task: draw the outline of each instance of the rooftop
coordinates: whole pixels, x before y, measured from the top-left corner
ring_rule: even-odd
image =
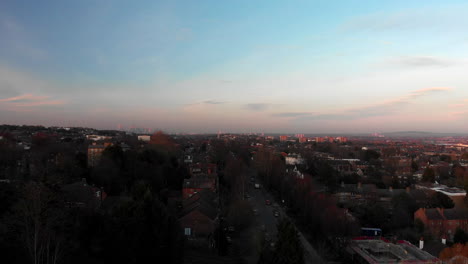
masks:
[[[355,254],[357,254],[363,258],[368,263],[380,263],[384,264],[389,263],[432,263],[438,259],[426,252],[421,250],[407,241],[401,240],[395,243],[392,243],[382,239],[369,239],[366,237],[360,237],[353,240],[350,245],[350,250]]]

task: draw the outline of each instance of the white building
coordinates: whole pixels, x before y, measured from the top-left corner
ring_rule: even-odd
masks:
[[[152,136],[146,135],[139,135],[138,138],[139,141],[149,142],[150,141],[150,137]]]

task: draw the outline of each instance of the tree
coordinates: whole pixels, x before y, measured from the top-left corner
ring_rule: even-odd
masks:
[[[436,192],[430,196],[429,201],[429,205],[430,207],[439,208],[444,208],[449,209],[454,207],[454,203],[452,199],[448,196],[440,192]]]
[[[432,184],[435,180],[435,173],[433,169],[429,167],[427,167],[424,171],[422,178],[422,181],[427,182],[431,182]]]
[[[253,219],[253,211],[251,206],[249,202],[245,200],[238,200],[234,202],[230,205],[230,206],[227,218],[228,222],[232,225],[237,227],[239,229],[245,228],[249,226]]]
[[[149,144],[154,145],[160,147],[166,150],[167,151],[171,152],[175,151],[176,147],[176,144],[172,138],[166,134],[161,131],[159,131],[151,135]]]
[[[295,227],[289,220],[285,219],[281,219],[277,226],[278,232],[277,236],[277,240],[273,254],[272,263],[279,264],[304,264],[303,250],[302,245],[300,241],[298,233]]]
[[[411,161],[411,165],[412,171],[413,173],[419,170],[419,167],[417,163],[413,160]]]
[[[468,160],[468,152],[464,152],[461,157],[462,160]]]
[[[455,233],[454,236],[454,243],[457,243],[464,244],[468,242],[468,234],[463,231],[465,230],[458,228],[457,228]]]
[[[18,203],[16,209],[16,214],[18,218],[19,229],[21,233],[22,239],[29,253],[32,264],[37,264],[41,263],[50,264],[60,263],[63,256],[64,249],[66,248],[66,239],[64,229],[64,214],[59,210],[64,206],[57,204],[57,199],[49,189],[40,183],[28,182],[24,188],[22,198]]]
[[[359,217],[363,226],[370,227],[382,227],[387,221],[388,217],[387,210],[379,204],[377,203],[372,203],[372,204],[365,206],[358,206],[357,208],[353,209]]]
[[[365,150],[364,153],[364,160],[367,161],[376,160],[380,158],[380,153],[376,152],[378,151],[372,150]]]
[[[425,229],[424,223],[418,218],[416,218],[414,224],[415,227],[419,234],[423,234]]]
[[[143,192],[143,190],[135,192],[133,199],[121,203],[112,213],[106,224],[102,239],[103,257],[110,263],[143,263],[149,260],[171,260],[164,263],[180,263],[182,255],[180,251],[182,243],[180,229],[175,218],[167,212],[165,207],[158,199],[154,197],[148,186]]]
[[[441,251],[440,255],[439,253],[439,258],[444,261],[448,261],[457,256],[462,256],[466,258],[468,258],[468,244],[462,245],[464,244],[456,244],[451,247],[448,247]],[[465,262],[459,261],[461,262],[452,262],[452,261],[448,263],[458,263],[462,264],[467,262]]]
[[[416,211],[418,207],[415,201],[405,192],[393,197],[392,200],[393,212],[392,216],[391,221],[393,228],[403,228],[407,227],[411,225],[413,221],[413,215],[415,211]]]

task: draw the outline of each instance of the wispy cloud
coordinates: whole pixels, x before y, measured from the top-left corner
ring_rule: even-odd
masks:
[[[437,31],[456,28],[462,30],[466,23],[464,12],[466,5],[450,5],[444,6],[438,5],[436,6],[429,6],[425,8],[411,8],[405,9],[395,12],[378,12],[355,17],[352,18],[340,26],[339,31],[354,32],[387,33],[390,31],[408,32],[410,33],[414,32],[418,33],[430,31]]]
[[[45,106],[49,106],[64,105],[66,102],[62,100],[53,100],[48,96],[41,96],[30,94],[24,94],[18,96],[0,99],[0,103],[8,104],[11,107],[28,107]]]
[[[208,100],[203,102],[205,104],[217,105],[221,104],[225,104],[226,102],[212,100]]]
[[[254,111],[263,111],[271,107],[272,106],[271,104],[263,103],[249,103],[251,104],[246,104],[245,107],[246,108],[249,110]]]
[[[206,101],[191,103],[185,104],[185,106],[189,106],[202,105],[220,105],[228,103],[224,101],[210,100],[204,100]]]
[[[454,111],[456,112],[452,112],[448,113],[448,118],[452,120],[455,120],[466,117],[468,113],[468,111]]]
[[[25,107],[44,106],[51,106],[64,105],[67,103],[63,100],[46,100],[44,101],[40,101],[24,103],[20,103],[16,104],[16,106],[21,107]]]
[[[410,98],[415,98],[426,95],[427,94],[437,92],[444,92],[453,90],[452,88],[446,87],[434,87],[430,88],[427,88],[416,90],[412,92],[407,96]]]
[[[279,117],[293,117],[310,116],[314,114],[310,112],[282,112],[280,113],[276,113],[272,114],[272,116]]]
[[[451,88],[443,87],[433,87],[431,88],[426,88],[413,91],[403,96],[371,105],[343,110],[335,113],[328,113],[308,114],[298,115],[296,121],[319,120],[351,120],[363,118],[390,115],[398,113],[413,101],[423,96],[439,92],[446,92],[452,90]]]
[[[6,98],[0,99],[0,102],[13,102],[32,101],[36,101],[48,99],[44,96],[35,96],[31,94],[24,94],[18,96]]]
[[[432,56],[401,56],[399,57],[392,58],[388,60],[387,61],[387,65],[388,64],[396,66],[409,67],[446,67],[454,64],[454,62],[448,59]]]

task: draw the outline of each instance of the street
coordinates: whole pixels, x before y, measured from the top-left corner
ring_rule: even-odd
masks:
[[[277,228],[277,221],[283,217],[289,218],[288,217],[280,204],[281,203],[276,202],[271,194],[270,194],[262,187],[259,189],[255,189],[252,181],[248,186],[250,186],[247,189],[250,196],[249,200],[251,205],[253,209],[257,210],[258,213],[255,217],[254,226],[253,230],[257,230],[260,231],[264,226],[266,232],[273,242],[276,240]],[[304,251],[304,255],[305,263],[309,264],[316,263],[325,263],[310,244],[305,238],[302,233],[298,229],[299,237],[303,245]],[[279,212],[279,217],[275,217],[273,213],[275,210]],[[266,200],[271,201],[271,205],[266,205]]]

